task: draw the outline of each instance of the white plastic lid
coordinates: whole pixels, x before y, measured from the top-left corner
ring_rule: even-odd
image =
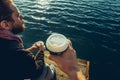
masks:
[[[50,35],[47,40],[46,43],[46,45],[47,49],[53,52],[62,52],[67,49],[68,45],[67,43],[67,39],[64,35],[56,33],[55,33],[51,35]]]

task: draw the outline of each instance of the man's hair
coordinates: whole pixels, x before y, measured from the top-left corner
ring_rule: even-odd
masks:
[[[11,21],[12,19],[12,12],[13,12],[10,8],[9,4],[10,4],[14,1],[12,0],[0,0],[0,22],[3,20]]]

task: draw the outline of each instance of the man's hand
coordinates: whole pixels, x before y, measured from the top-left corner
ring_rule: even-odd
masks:
[[[27,49],[28,51],[33,52],[37,50],[42,51],[44,51],[45,50],[45,46],[43,41],[37,41],[39,42],[35,42],[31,47]]]
[[[85,80],[85,78],[80,69],[78,65],[78,62],[76,56],[76,51],[73,49],[71,41],[69,39],[68,44],[69,46],[67,50],[66,51],[62,53],[63,54],[59,56],[51,55],[51,53],[48,57],[49,59],[54,61],[58,64],[59,68],[69,76],[70,80]]]

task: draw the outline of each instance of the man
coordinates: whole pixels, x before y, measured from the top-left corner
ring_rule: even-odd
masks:
[[[3,80],[22,80],[30,78],[31,79],[35,79],[43,73],[44,63],[44,58],[43,60],[44,53],[43,55],[44,47],[44,43],[40,41],[41,42],[36,42],[33,46],[27,49],[24,49],[23,44],[21,38],[18,37],[14,34],[17,34],[23,32],[25,27],[24,24],[23,18],[19,11],[16,7],[12,0],[0,0],[0,64],[1,62],[0,69],[0,79]],[[61,56],[57,56],[49,55],[49,59],[53,60],[54,61],[58,64],[59,64],[60,69],[67,73],[71,80],[85,80],[85,78],[78,66],[76,56],[75,50],[72,47],[71,43],[69,41],[69,47]],[[36,50],[38,50],[38,54],[34,56],[32,53],[32,52]]]
[[[41,53],[44,49],[44,44],[42,42],[38,42],[36,43],[31,47],[27,49],[24,49],[23,44],[21,38],[18,37],[14,34],[17,34],[23,32],[25,27],[24,24],[22,15],[19,12],[15,5],[12,1],[13,0],[0,0],[0,55],[1,53],[0,60],[1,65],[0,68],[0,72],[1,74],[0,79],[7,80],[21,80],[29,78],[32,79],[36,78],[41,75],[43,70],[44,64],[44,60],[42,56],[44,55]],[[32,52],[36,50],[39,50],[39,53],[33,57]],[[39,49],[37,48],[40,47]]]

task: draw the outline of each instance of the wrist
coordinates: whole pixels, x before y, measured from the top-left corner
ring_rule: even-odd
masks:
[[[74,70],[71,70],[67,73],[70,79],[71,80],[78,80],[77,77],[77,72],[79,72],[79,70],[75,69],[77,70],[72,69]]]
[[[70,71],[68,75],[70,79],[71,80],[86,80],[85,77],[80,69],[75,69],[77,70]]]
[[[34,52],[34,48],[30,47],[30,48],[25,49],[30,52]]]

